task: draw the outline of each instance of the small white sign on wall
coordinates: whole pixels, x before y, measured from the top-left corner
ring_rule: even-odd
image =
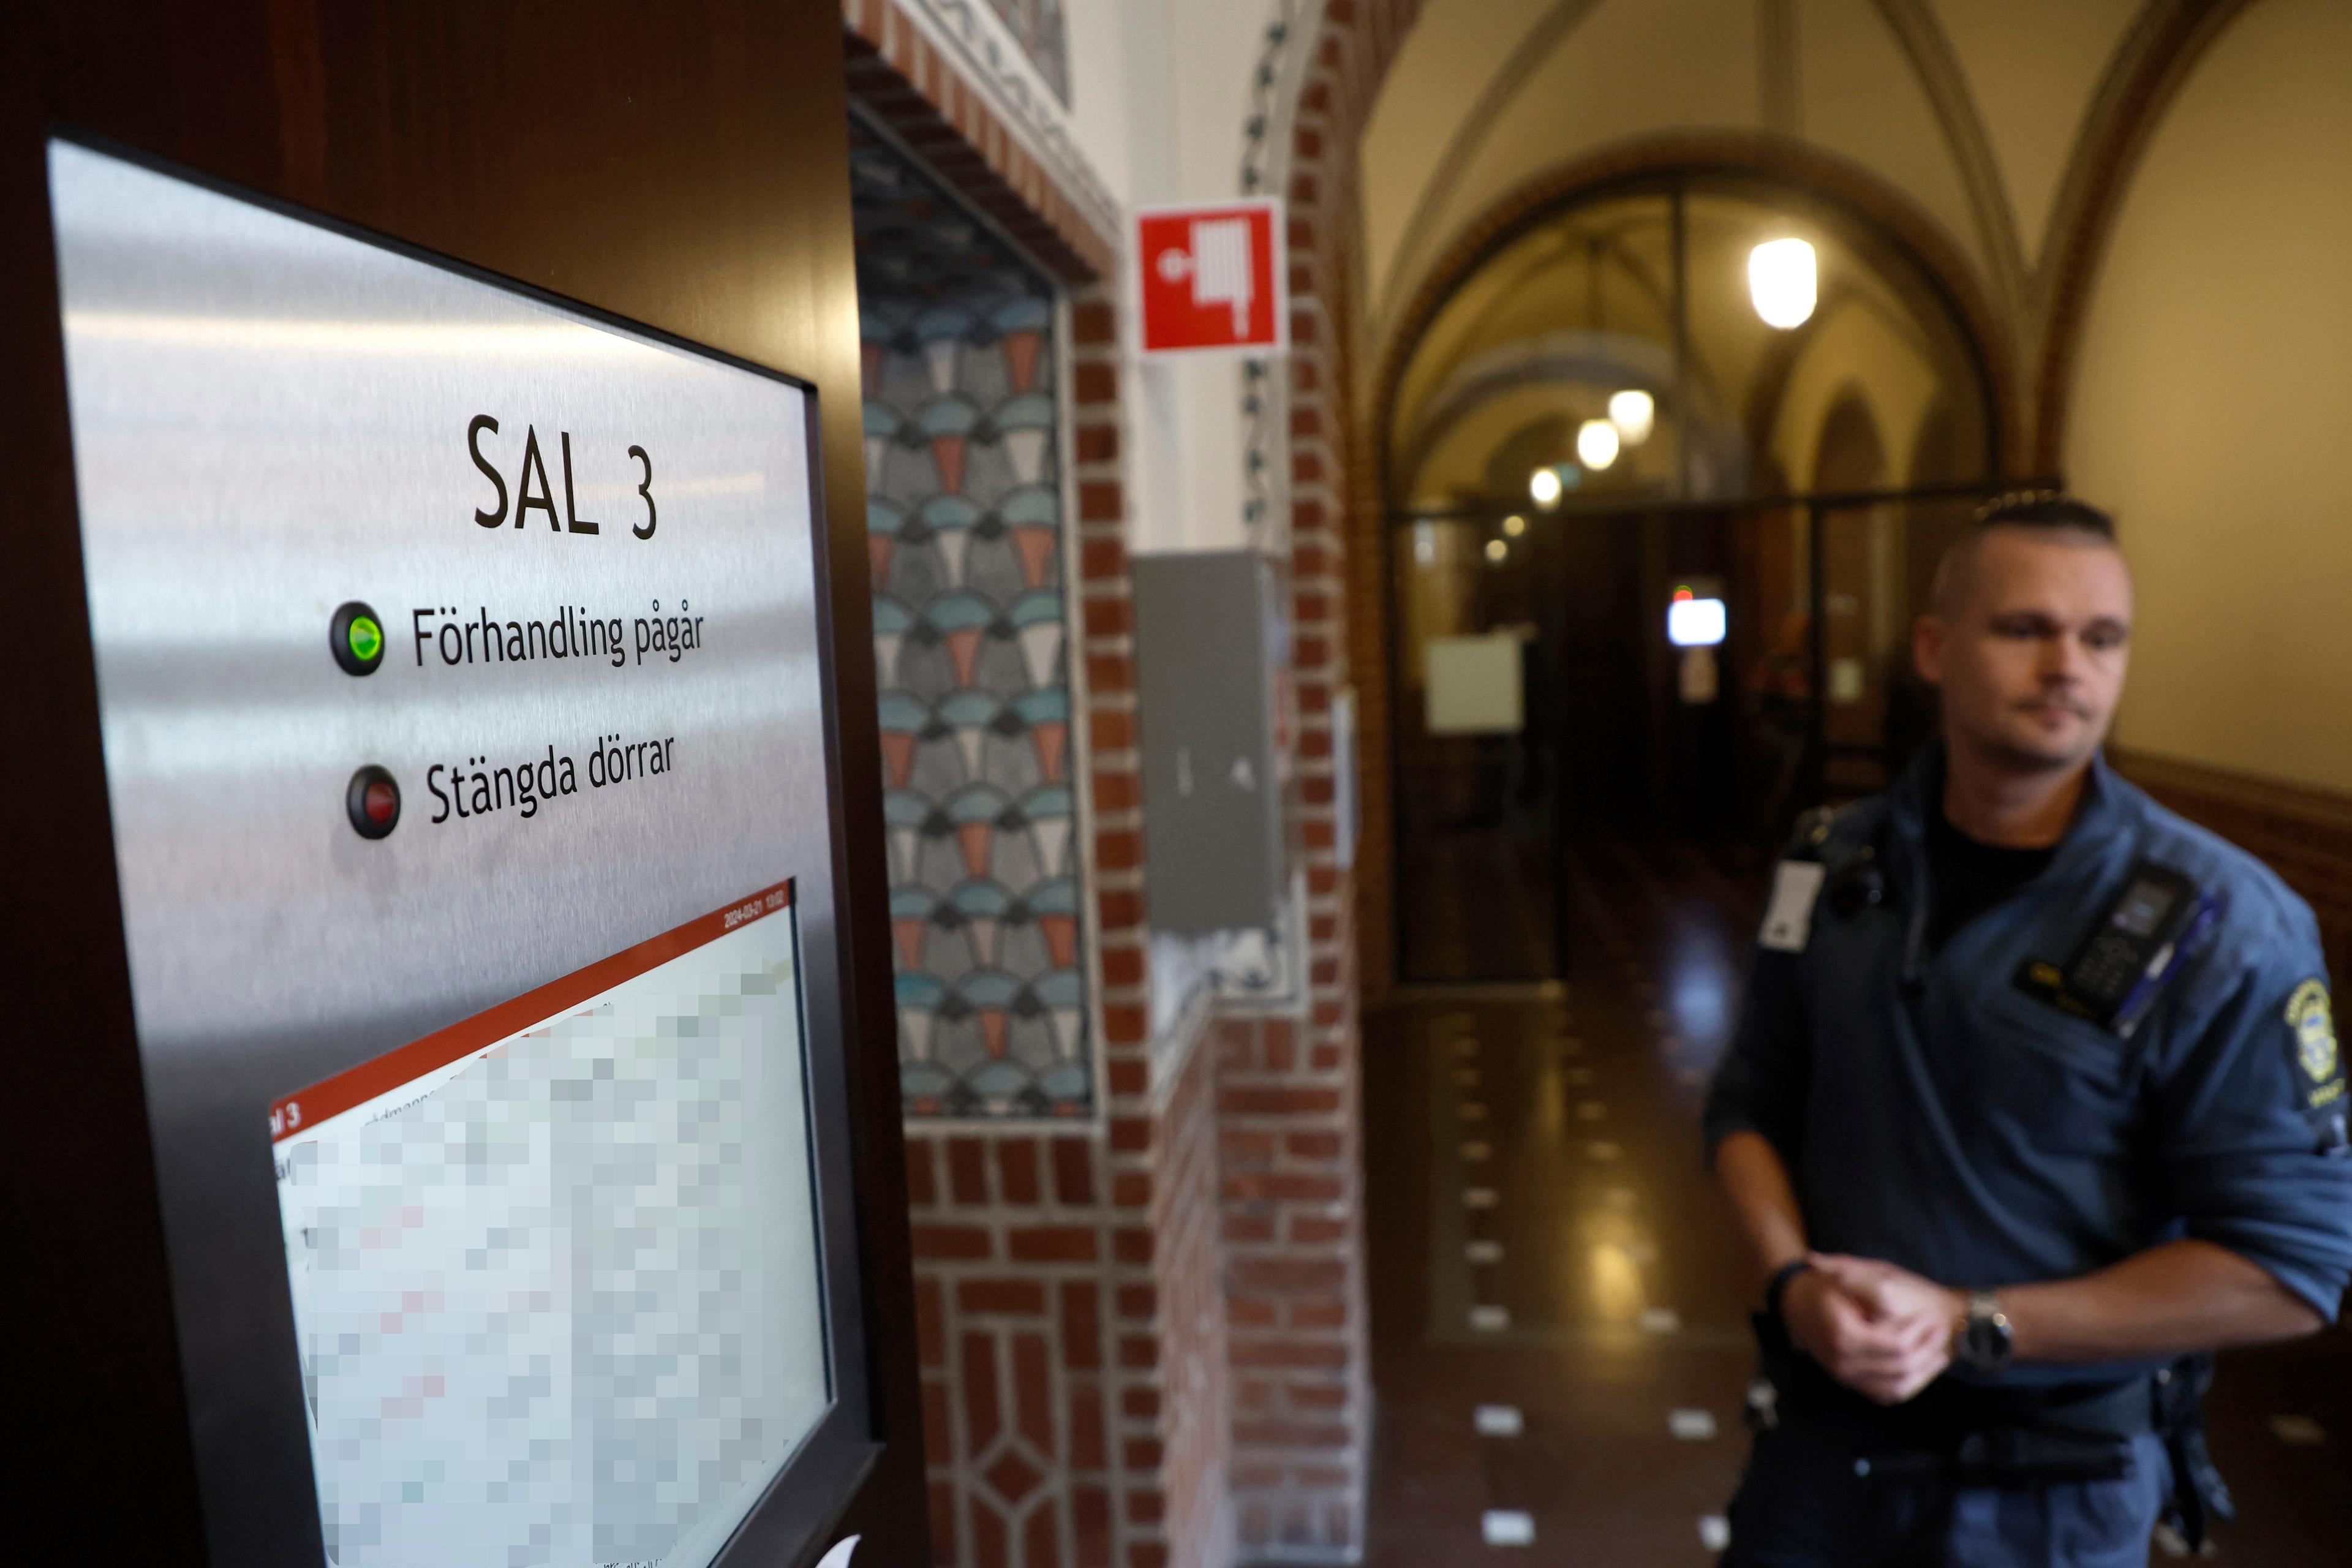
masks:
[[[1468,637],[1431,637],[1423,644],[1426,681],[1426,726],[1431,734],[1517,733],[1525,725],[1521,638],[1507,633]]]

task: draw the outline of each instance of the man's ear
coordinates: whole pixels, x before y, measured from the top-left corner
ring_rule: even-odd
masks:
[[[1931,613],[1922,615],[1915,621],[1912,642],[1914,662],[1920,677],[1929,684],[1940,687],[1942,680],[1942,665],[1948,629],[1938,616]]]

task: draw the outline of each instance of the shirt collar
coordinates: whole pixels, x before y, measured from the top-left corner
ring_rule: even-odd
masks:
[[[2093,756],[2076,813],[2057,847],[2053,868],[2072,864],[2100,850],[2122,822],[2127,791],[2107,763],[2103,749]],[[1922,748],[1890,793],[1891,817],[1899,834],[1916,852],[1923,844],[1930,813],[1940,813],[1947,765],[1946,743],[1939,736]]]

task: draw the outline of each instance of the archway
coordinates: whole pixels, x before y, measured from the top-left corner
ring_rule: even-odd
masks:
[[[1405,981],[1537,980],[1566,973],[1572,840],[1595,829],[1698,836],[1729,866],[1757,858],[1802,805],[1877,787],[1908,689],[1903,651],[1920,559],[1932,560],[1943,529],[1999,483],[2008,400],[1993,353],[1976,328],[1968,284],[1893,195],[1780,153],[1763,168],[1685,147],[1613,150],[1579,184],[1556,176],[1483,226],[1410,318],[1380,383],[1389,596],[1398,969]],[[1768,321],[1748,276],[1758,246],[1801,240],[1813,264],[1814,297],[1799,319]],[[1713,601],[1724,610],[1717,645],[1677,647],[1668,635],[1674,599]]]

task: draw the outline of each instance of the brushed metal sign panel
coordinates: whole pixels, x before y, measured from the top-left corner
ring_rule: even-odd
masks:
[[[799,900],[827,1253],[845,1259],[848,1232],[808,392],[788,381],[612,324],[513,288],[69,142],[49,150],[79,512],[126,939],[209,1527],[220,1562],[320,1561],[267,1124],[272,1100],[787,879]],[[349,674],[329,644],[340,606],[370,607],[383,643],[371,673]],[[354,773],[381,768],[400,796],[394,830],[374,839],[355,829]],[[837,1368],[863,1398],[842,1331],[854,1267],[829,1281]]]

